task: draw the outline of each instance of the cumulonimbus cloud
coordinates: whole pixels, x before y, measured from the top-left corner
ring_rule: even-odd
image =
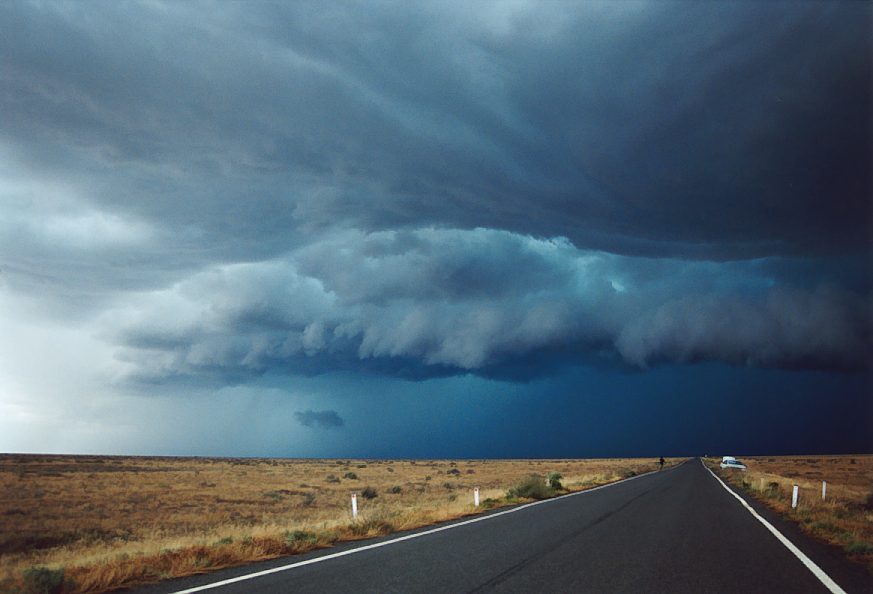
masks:
[[[828,286],[786,287],[751,264],[716,264],[640,259],[575,249],[566,239],[539,239],[502,231],[480,229],[468,231],[429,228],[416,231],[366,233],[347,231],[268,262],[228,265],[200,273],[166,290],[141,294],[133,304],[104,316],[105,337],[118,344],[120,356],[130,363],[138,376],[153,379],[219,375],[242,378],[268,373],[313,373],[370,367],[382,373],[406,374],[415,365],[418,375],[473,372],[484,374],[509,360],[546,352],[617,359],[634,368],[668,362],[720,361],[736,365],[837,370],[870,369],[873,358],[870,303],[861,295]]]

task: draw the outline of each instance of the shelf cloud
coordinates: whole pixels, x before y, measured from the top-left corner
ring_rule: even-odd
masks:
[[[578,250],[564,238],[543,240],[502,231],[480,229],[468,231],[429,228],[412,232],[344,233],[267,262],[221,266],[198,274],[166,290],[139,295],[137,305],[105,315],[106,333],[147,378],[220,374],[236,378],[267,373],[317,373],[342,369],[366,369],[373,360],[379,373],[410,375],[410,366],[439,375],[470,372],[486,374],[507,360],[546,351],[617,359],[638,369],[664,362],[722,361],[733,365],[834,370],[869,369],[873,361],[870,338],[873,327],[869,296],[823,285],[806,288],[786,287],[751,263],[719,264],[662,259],[655,268],[644,259]]]

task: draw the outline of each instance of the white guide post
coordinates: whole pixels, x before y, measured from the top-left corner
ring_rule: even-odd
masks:
[[[826,481],[823,480],[822,483],[822,500],[825,500],[826,498],[826,491],[827,485]]]
[[[798,503],[798,493],[799,489],[798,485],[794,485],[793,487],[792,498],[792,508],[796,508]]]
[[[351,501],[352,515],[353,519],[356,519],[358,515],[357,500],[357,495],[356,493],[352,493],[351,497]]]
[[[479,508],[480,502],[480,494],[479,487],[475,487],[474,490],[474,505]]]

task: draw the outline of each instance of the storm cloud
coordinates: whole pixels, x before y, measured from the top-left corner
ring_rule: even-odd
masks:
[[[521,386],[568,371],[639,375],[725,364],[737,373],[809,372],[868,384],[873,362],[873,10],[870,2],[510,2],[226,3],[174,2],[76,3],[9,2],[0,4],[0,285],[7,358],[0,369],[0,403],[22,420],[47,414],[70,376],[72,401],[93,393],[182,399],[187,392],[221,392],[226,403],[258,385],[303,399],[316,397],[295,391],[300,382],[352,378],[418,389],[403,381],[433,378]],[[46,384],[44,368],[65,360],[61,349],[40,349],[33,339],[75,350],[84,363]],[[292,407],[307,419],[340,405],[308,401]]]
[[[869,246],[871,175],[871,70],[870,7],[864,3],[586,3],[567,5],[444,2],[430,4],[379,3],[330,9],[307,3],[290,5],[104,4],[98,13],[88,7],[10,3],[2,6],[2,152],[9,169],[25,179],[57,180],[51,191],[22,183],[6,188],[4,204],[43,218],[105,216],[142,230],[159,228],[149,245],[130,256],[146,275],[168,258],[166,238],[179,256],[175,268],[193,268],[203,261],[259,259],[276,255],[305,240],[301,233],[338,226],[369,230],[436,225],[459,228],[497,228],[544,237],[564,236],[580,248],[627,254],[722,259],[791,255],[830,255]],[[24,273],[52,263],[58,254],[27,263],[24,245],[6,256]]]
[[[762,272],[760,263],[719,264],[662,260],[655,265],[643,259],[575,249],[566,239],[540,240],[503,231],[426,229],[414,232],[346,233],[268,262],[222,266],[200,274],[170,289],[138,295],[137,306],[106,314],[104,327],[116,329],[110,338],[124,347],[124,358],[148,378],[219,374],[242,377],[269,372],[310,373],[371,367],[381,373],[407,374],[406,365],[424,366],[423,375],[473,372],[485,374],[510,359],[540,353],[572,353],[577,359],[618,358],[626,365],[642,368],[662,362],[723,361],[734,365],[835,370],[869,369],[873,361],[870,297],[823,285],[807,288],[784,287]]]

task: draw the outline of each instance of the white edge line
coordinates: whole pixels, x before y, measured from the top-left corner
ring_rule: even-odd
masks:
[[[510,509],[439,527],[425,531],[411,534],[388,540],[318,557],[311,559],[239,576],[216,582],[174,592],[171,594],[187,594],[206,590],[268,575],[365,551],[390,545],[471,524],[496,518],[503,515],[513,513],[539,505],[548,503],[574,496],[582,495],[657,473],[662,471],[655,470],[607,484],[596,487],[526,504],[519,505]],[[689,461],[685,461],[667,470],[671,470]],[[845,594],[841,589],[834,592],[841,592]]]
[[[729,487],[710,469],[705,465],[701,458],[701,463],[720,484],[732,495],[759,521],[792,553],[828,588],[828,590],[834,594],[847,594],[836,582],[815,563],[801,551],[789,540],[770,523],[756,512],[745,500]]]

